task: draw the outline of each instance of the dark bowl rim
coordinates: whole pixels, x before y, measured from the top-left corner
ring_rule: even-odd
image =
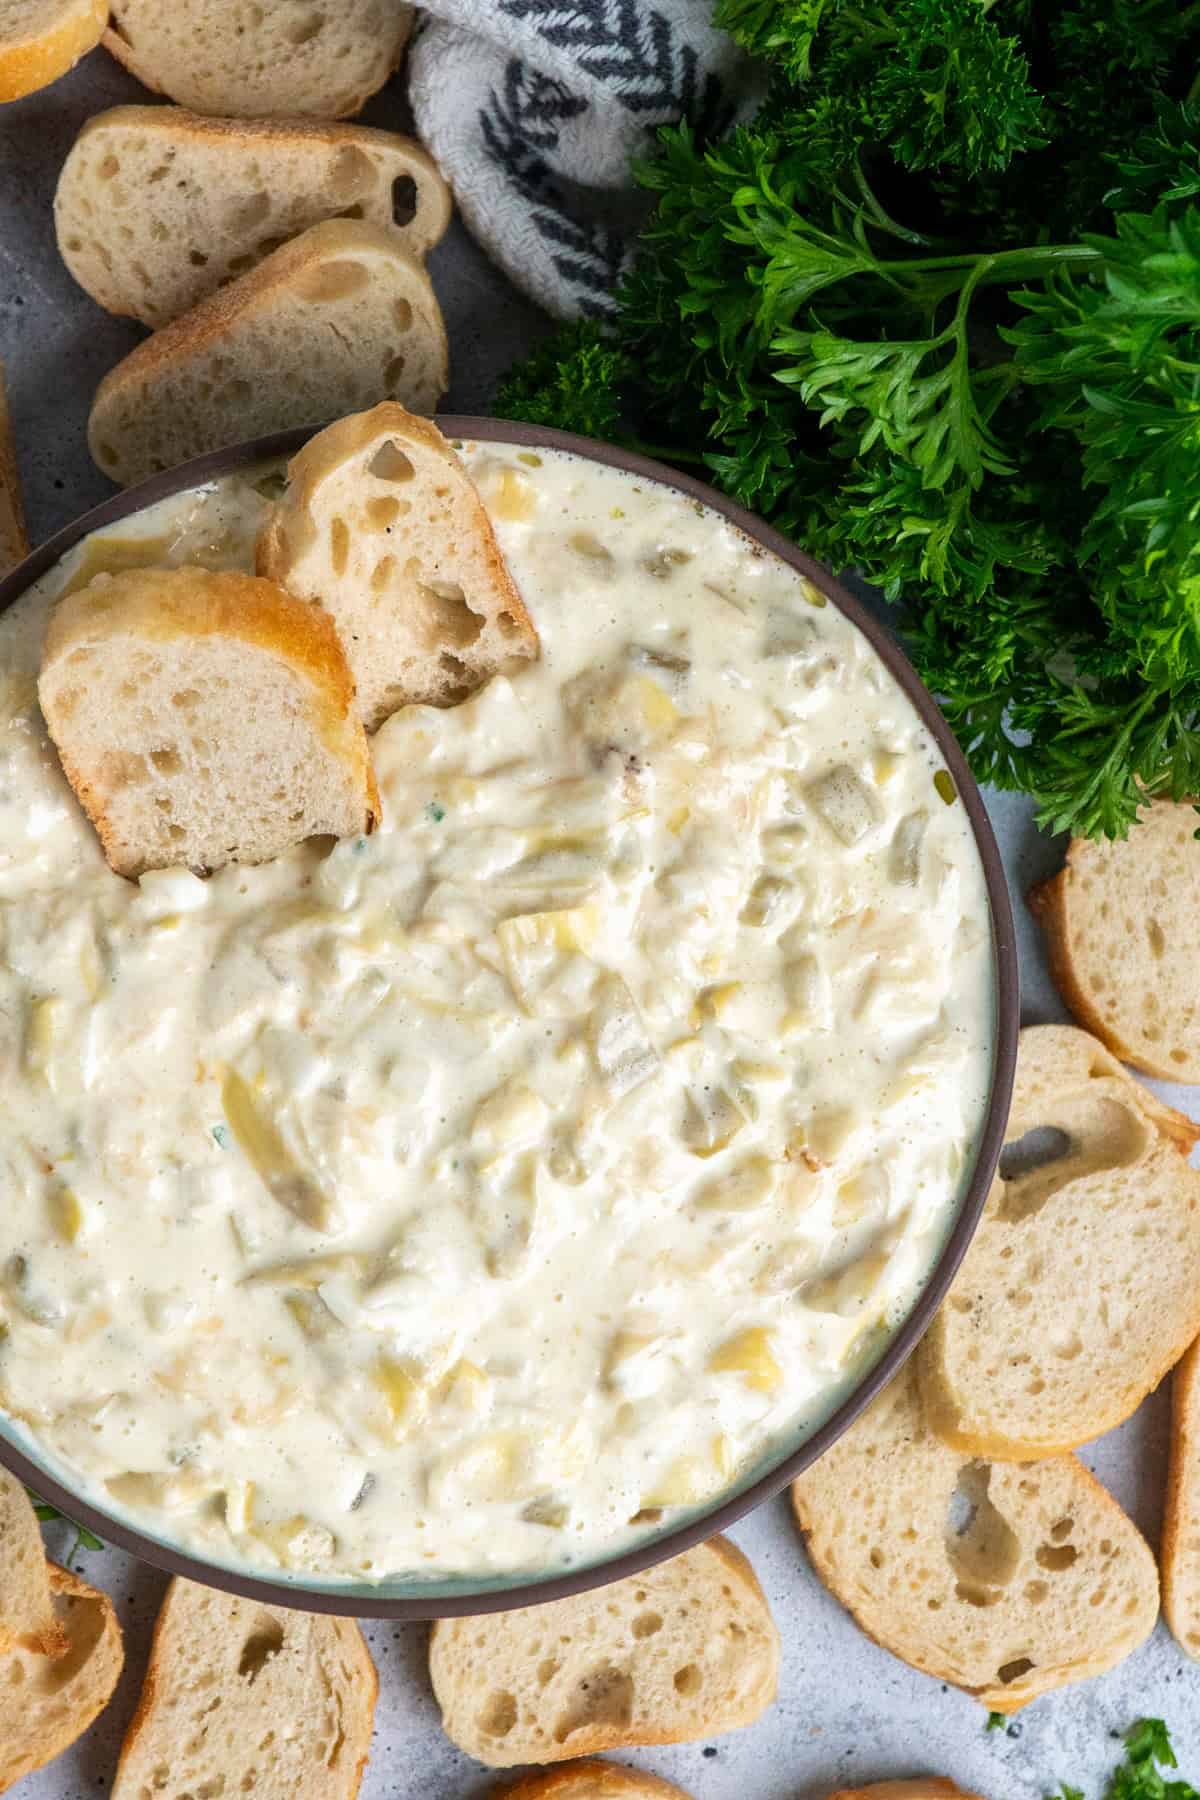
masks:
[[[80,1497],[0,1434],[0,1463],[54,1506],[111,1544],[173,1575],[264,1603],[344,1616],[412,1621],[486,1613],[548,1602],[609,1584],[679,1554],[732,1524],[779,1493],[833,1444],[907,1360],[931,1322],[974,1235],[1003,1145],[1015,1068],[1019,1018],[1019,978],[1014,922],[1003,865],[979,787],[937,705],[890,633],[827,569],[771,527],[700,480],[637,453],[582,436],[522,423],[465,415],[438,415],[437,424],[453,440],[502,442],[533,450],[561,450],[657,483],[703,503],[754,542],[808,578],[868,640],[938,744],[967,813],[983,867],[992,928],[994,1039],[991,1085],[974,1165],[953,1226],[913,1306],[876,1363],[808,1439],[744,1489],[663,1532],[601,1562],[530,1580],[494,1578],[478,1591],[389,1595],[362,1582],[344,1588],[262,1576],[206,1560],[162,1542]],[[87,534],[124,519],[164,498],[252,464],[295,453],[318,426],[280,432],[193,459],[112,497],[62,528],[0,581],[1,613]]]

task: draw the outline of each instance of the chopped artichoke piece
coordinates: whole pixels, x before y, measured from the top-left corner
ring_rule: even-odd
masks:
[[[28,1023],[25,1052],[25,1065],[27,1073],[44,1081],[52,1093],[58,1090],[58,1060],[54,1051],[63,1043],[66,1012],[65,1002],[61,998],[51,996],[33,1002]]]
[[[726,1172],[703,1185],[697,1193],[694,1203],[703,1210],[721,1212],[744,1212],[764,1204],[773,1196],[777,1183],[777,1169],[769,1158],[762,1154],[754,1154],[747,1157]]]
[[[786,1021],[789,1036],[792,1030],[805,1029],[824,1031],[830,1029],[833,1021],[832,990],[828,973],[813,952],[805,952],[786,963],[783,972],[785,989],[790,1005]]]
[[[289,1518],[256,1525],[253,1536],[271,1548],[285,1567],[316,1570],[328,1565],[336,1549],[336,1542],[330,1530],[301,1515],[294,1515]]]
[[[248,1085],[236,1071],[228,1069],[222,1085],[222,1105],[228,1123],[243,1152],[266,1188],[278,1202],[302,1222],[315,1230],[332,1231],[340,1222],[336,1208],[311,1174],[299,1167],[288,1151],[274,1123],[260,1109]]]
[[[249,1530],[253,1521],[255,1484],[248,1480],[234,1480],[226,1487],[223,1498],[225,1522],[229,1531],[236,1536]]]
[[[724,1087],[687,1095],[680,1135],[690,1154],[706,1159],[715,1155],[728,1146],[745,1127],[746,1117]]]
[[[601,986],[598,1005],[589,1019],[589,1037],[597,1072],[614,1098],[620,1098],[645,1081],[661,1067],[661,1057],[647,1034],[634,1000],[625,982],[618,976],[608,975]]]
[[[634,645],[628,651],[629,660],[633,667],[649,677],[671,695],[678,699],[692,667],[690,659],[663,648]]]
[[[877,796],[848,765],[839,765],[808,785],[807,793],[811,803],[837,837],[849,848],[862,841],[881,821],[883,813]]]
[[[669,579],[677,568],[693,560],[693,552],[674,546],[660,546],[652,552],[648,552],[640,558],[641,567],[655,579],[664,580]]]
[[[439,1399],[479,1413],[486,1408],[491,1389],[491,1381],[487,1374],[473,1361],[463,1358],[454,1364],[445,1377],[438,1391]]]
[[[378,1357],[372,1369],[372,1381],[386,1403],[394,1435],[398,1440],[422,1416],[425,1409],[426,1393],[418,1372],[414,1372],[413,1367],[393,1357],[385,1356]]]
[[[794,887],[776,876],[759,876],[750,892],[740,914],[741,922],[755,928],[766,927],[777,921],[783,913],[790,897],[794,894]]]
[[[696,1029],[705,1019],[717,1021],[727,1012],[743,992],[743,983],[732,981],[709,986],[702,990],[698,996],[692,1011],[691,1024]]]
[[[335,1276],[348,1276],[353,1282],[365,1279],[371,1271],[372,1257],[360,1252],[341,1252],[320,1255],[265,1265],[251,1271],[241,1278],[244,1285],[260,1285],[284,1287],[289,1289],[314,1291],[324,1282]]]
[[[824,1163],[832,1162],[848,1144],[861,1123],[859,1113],[853,1107],[835,1107],[816,1113],[808,1125],[808,1144],[812,1152]]]
[[[563,1502],[548,1495],[539,1497],[529,1502],[522,1510],[521,1517],[524,1521],[555,1529],[565,1528],[570,1516],[569,1507]]]
[[[508,1153],[539,1138],[543,1132],[550,1111],[541,1096],[525,1084],[514,1079],[503,1083],[482,1101],[475,1112],[470,1131],[471,1148],[478,1155],[489,1157]]]
[[[523,522],[533,517],[538,501],[537,489],[527,476],[510,466],[503,466],[491,473],[487,486],[487,498],[492,516],[508,521]]]
[[[568,540],[571,549],[597,567],[610,568],[614,560],[611,552],[593,533],[585,531],[576,531]]]
[[[783,1380],[783,1372],[773,1353],[771,1333],[763,1327],[752,1327],[739,1332],[718,1348],[709,1359],[708,1367],[711,1372],[728,1372],[740,1374],[749,1386],[762,1392],[773,1392]]]
[[[714,1439],[710,1456],[686,1455],[676,1458],[657,1480],[650,1491],[641,1497],[641,1509],[646,1511],[669,1506],[695,1505],[710,1497],[724,1485],[728,1478],[724,1468],[725,1455],[721,1439]]]
[[[431,1501],[438,1506],[453,1506],[465,1503],[483,1504],[519,1498],[528,1493],[529,1485],[527,1467],[530,1460],[530,1444],[524,1434],[514,1430],[494,1430],[457,1446],[436,1459],[430,1468],[427,1479]]]
[[[915,886],[919,880],[922,843],[929,823],[929,813],[921,809],[905,816],[898,824],[892,839],[889,855],[888,868],[890,879],[900,885]]]
[[[83,1225],[83,1211],[78,1197],[70,1187],[59,1185],[51,1189],[48,1198],[48,1207],[51,1223],[56,1234],[66,1243],[74,1243]]]

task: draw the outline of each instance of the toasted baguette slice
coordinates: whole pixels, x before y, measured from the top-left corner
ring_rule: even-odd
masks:
[[[1101,1673],[1126,1657],[1153,1629],[1159,1607],[1155,1561],[1136,1527],[1073,1455],[1026,1466],[971,1461],[942,1443],[926,1424],[911,1363],[844,1436],[792,1485],[793,1506],[817,1574],[876,1642],[916,1668],[967,1691],[992,1710],[1010,1713],[1051,1689]]]
[[[7,401],[3,362],[0,362],[0,578],[29,554],[19,477]]]
[[[1193,804],[1158,800],[1146,806],[1125,840],[1071,839],[1063,871],[1029,892],[1028,905],[1044,927],[1052,975],[1070,1011],[1121,1059],[1150,1074],[1172,1082],[1200,1084],[1200,845],[1194,835],[1200,822]]]
[[[388,398],[397,398],[417,411],[432,412],[445,389],[447,374],[446,338],[440,309],[423,265],[406,250],[393,230],[357,221],[337,220],[316,225],[267,257],[258,267],[209,297],[141,344],[103,378],[94,400],[88,430],[91,453],[103,471],[125,486],[195,455],[292,426],[320,424],[332,416]]]
[[[183,1796],[253,1793],[255,1800],[354,1800],[368,1756],[378,1684],[375,1666],[355,1621],[271,1607],[178,1579],[171,1582],[157,1622],[143,1689],[121,1749],[111,1800],[141,1800],[148,1792],[163,1800],[183,1800]]]
[[[1193,1344],[1175,1369],[1172,1380],[1172,1433],[1168,1482],[1160,1551],[1164,1613],[1169,1627],[1183,1651],[1200,1660],[1200,1341]]]
[[[1128,1417],[1200,1332],[1200,1176],[1185,1160],[1200,1128],[1153,1097],[1095,1039],[1073,1027],[1039,1026],[1022,1031],[1009,1129],[1010,1145],[1032,1131],[1060,1133],[1057,1156],[1022,1174],[1002,1159],[1012,1178],[997,1180],[954,1286],[918,1351],[918,1367],[928,1423],[950,1446],[975,1454],[1021,1461],[1058,1453],[1101,1435]]]
[[[0,0],[0,103],[13,101],[47,86],[69,70],[83,56],[100,42],[108,20],[109,0]]]
[[[954,1781],[943,1777],[924,1776],[909,1779],[887,1780],[853,1789],[843,1789],[830,1796],[830,1800],[979,1800],[978,1796],[973,1795],[960,1788]]]
[[[334,618],[355,677],[360,713],[369,732],[404,704],[452,705],[498,672],[510,671],[539,654],[538,636],[500,552],[482,501],[454,452],[436,426],[391,403],[340,420],[309,441],[289,466],[289,487],[263,527],[258,546],[258,570],[305,599],[319,601]]]
[[[0,1470],[0,1655],[19,1647],[44,1655],[59,1656],[66,1648],[66,1638],[54,1605],[39,1523],[24,1486],[5,1470]]]
[[[245,574],[188,567],[170,570],[136,569],[101,577],[59,601],[47,628],[39,684],[41,708],[67,774],[116,872],[133,877],[150,868],[183,865],[209,871],[231,861],[262,863],[312,834],[344,836],[373,830],[380,806],[366,742],[353,708],[353,685],[329,619],[266,581]]]
[[[48,1573],[57,1619],[67,1647],[56,1659],[22,1650],[12,1651],[0,1664],[0,1793],[52,1760],[82,1735],[110,1700],[124,1663],[121,1631],[110,1599],[68,1571],[51,1563]]]
[[[433,1626],[429,1668],[445,1731],[462,1750],[491,1767],[557,1762],[614,1748],[707,1738],[754,1721],[776,1695],[780,1640],[761,1589],[746,1558],[726,1539],[718,1537],[638,1575],[569,1599],[485,1617],[439,1621]]]
[[[62,169],[55,198],[55,220],[59,251],[75,280],[107,310],[159,328],[261,261],[275,248],[318,222],[338,216],[361,218],[381,228],[395,225],[397,240],[414,256],[423,256],[443,235],[451,214],[450,192],[431,160],[413,139],[369,128],[298,120],[233,120],[209,118],[174,107],[124,106],[96,115],[84,126]]]
[[[496,1800],[690,1800],[689,1794],[673,1783],[646,1771],[630,1768],[600,1759],[583,1759],[564,1766],[533,1774],[503,1784],[495,1790]]]
[[[190,0],[189,5],[163,4],[161,0],[112,0],[112,27],[104,35],[105,47],[145,86],[199,112],[232,116],[309,116],[331,120],[356,114],[399,64],[412,27],[412,8],[395,0],[338,0],[337,6],[296,5],[247,6],[243,0]]]

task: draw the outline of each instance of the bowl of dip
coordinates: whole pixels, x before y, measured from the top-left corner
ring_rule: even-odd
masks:
[[[448,709],[404,708],[371,740],[385,817],[374,837],[306,843],[264,867],[114,875],[64,781],[35,702],[43,620],[56,595],[104,570],[190,561],[244,568],[300,432],[213,454],[114,498],[60,533],[0,584],[0,1462],[104,1539],[171,1571],[268,1601],[348,1614],[417,1619],[533,1603],[626,1576],[711,1534],[775,1493],[831,1443],[902,1364],[932,1317],[971,1238],[1003,1143],[1019,1018],[1013,926],[1001,864],[977,786],[933,701],[881,624],[810,557],[700,482],[606,445],[505,421],[441,418],[477,485],[542,641],[542,658]],[[323,1203],[301,1217],[279,1201],[297,1179]]]

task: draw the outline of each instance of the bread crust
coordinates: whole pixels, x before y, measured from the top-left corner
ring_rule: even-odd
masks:
[[[477,1740],[469,1745],[453,1735],[446,1721],[452,1710],[440,1681],[439,1648],[444,1638],[453,1638],[463,1621],[439,1620],[433,1624],[430,1645],[430,1672],[435,1695],[443,1712],[443,1727],[461,1749],[489,1766],[500,1767],[529,1762],[575,1764],[579,1757],[593,1757],[606,1750],[694,1741],[698,1734],[694,1729],[655,1723],[639,1716],[636,1725],[605,1721],[571,1730],[569,1744],[544,1740],[536,1752],[492,1759],[483,1754]],[[726,1697],[720,1719],[711,1724],[703,1735],[727,1732],[754,1722],[777,1695],[779,1635],[761,1587],[748,1560],[726,1537],[716,1536],[684,1553],[684,1557],[711,1551],[732,1578],[749,1593],[765,1634],[769,1634],[771,1651],[761,1684],[741,1697],[736,1709]],[[469,1620],[470,1624],[486,1631],[488,1619]],[[598,1642],[595,1655],[602,1655],[606,1646]],[[646,1578],[628,1577],[631,1585]]]
[[[448,351],[444,322],[422,262],[406,250],[391,230],[352,220],[328,220],[313,226],[266,257],[263,262],[149,336],[103,377],[96,391],[88,418],[88,448],[100,468],[105,466],[97,450],[105,431],[105,414],[126,389],[157,380],[165,369],[206,350],[310,270],[336,260],[383,256],[403,266],[408,276],[429,294],[428,322],[434,334],[439,385],[444,392],[447,377]]]
[[[59,17],[38,36],[0,46],[0,103],[16,100],[45,87],[67,72],[77,61],[100,43],[108,18],[108,0],[61,0],[56,9]]]
[[[0,360],[0,577],[28,555],[29,549],[15,449],[7,400],[4,366]]]
[[[1163,1609],[1166,1621],[1180,1648],[1193,1659],[1200,1659],[1200,1558],[1189,1544],[1194,1541],[1200,1514],[1200,1433],[1196,1428],[1200,1421],[1200,1340],[1196,1340],[1178,1363],[1172,1378],[1172,1431],[1160,1550]]]
[[[45,1559],[41,1530],[31,1501],[22,1484],[5,1470],[0,1469],[0,1515],[7,1516],[9,1527],[6,1542],[6,1557],[9,1569],[16,1572],[16,1581],[10,1579],[9,1604],[22,1603],[29,1609],[22,1619],[0,1617],[0,1656],[17,1647],[51,1657],[61,1656],[68,1648],[67,1635],[53,1608],[49,1564]],[[22,1579],[22,1566],[34,1572],[33,1587],[28,1587]],[[0,1588],[4,1578],[0,1572]]]
[[[594,1800],[690,1800],[686,1790],[655,1774],[596,1758],[586,1758],[519,1777],[494,1789],[495,1800],[588,1800],[588,1795]]]
[[[828,1800],[979,1800],[978,1796],[961,1789],[953,1780],[943,1777],[926,1776],[907,1779],[887,1780],[852,1789],[840,1789],[830,1796]]]

